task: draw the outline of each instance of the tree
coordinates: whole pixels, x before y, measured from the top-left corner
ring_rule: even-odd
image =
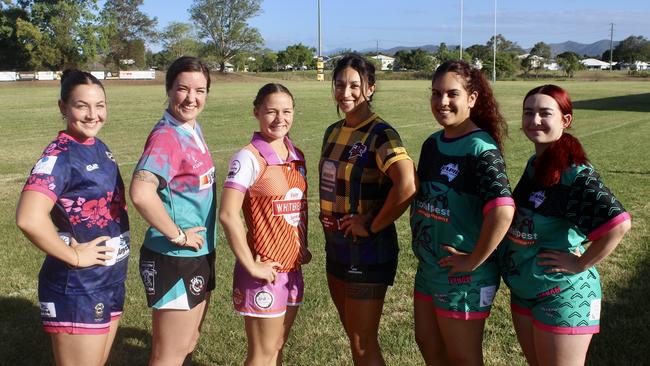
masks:
[[[195,0],[189,10],[191,17],[197,24],[202,37],[207,37],[213,46],[215,59],[219,63],[221,72],[225,72],[225,64],[238,54],[244,52],[253,52],[264,42],[257,28],[249,27],[246,20],[260,13],[260,0]]]
[[[544,68],[544,62],[550,59],[552,55],[552,51],[550,46],[543,42],[537,42],[533,47],[530,52],[530,56],[537,56],[536,60],[531,63],[536,72],[536,76],[538,75],[540,70]]]
[[[514,76],[517,72],[519,63],[516,57],[518,55],[514,52],[502,52],[497,54],[496,59],[496,73],[497,78],[505,78]],[[489,58],[484,61],[483,71],[491,74],[493,62],[493,58]]]
[[[95,56],[102,46],[100,28],[95,14],[97,9],[95,0],[65,0],[61,1],[41,0],[24,0],[19,2],[23,15],[15,19],[14,37],[27,59],[21,68],[35,69],[39,68],[60,69],[67,67],[79,67]],[[8,9],[3,9],[3,13],[13,8],[8,6]]]
[[[154,41],[158,39],[158,34],[156,30],[157,21],[156,17],[151,18],[144,13],[139,8],[143,5],[143,0],[113,0],[104,2],[104,7],[101,14],[103,21],[106,39],[108,40],[108,46],[107,61],[123,69],[127,65],[121,64],[121,60],[131,59],[136,61],[135,65],[138,67],[145,67],[145,56],[146,48],[144,47],[145,41]]]
[[[614,60],[620,62],[633,63],[637,61],[644,61],[650,59],[650,42],[644,36],[629,36],[629,37],[620,42],[613,50],[613,56]]]
[[[434,54],[434,56],[439,64],[441,64],[449,60],[454,60],[458,59],[459,53],[460,52],[455,52],[448,49],[446,43],[442,42]]]
[[[576,71],[582,68],[582,64],[580,62],[580,57],[575,53],[570,51],[566,51],[556,56],[558,64],[569,78],[573,78],[575,71]]]
[[[506,39],[503,35],[499,34],[496,37],[496,41],[497,53],[502,52],[515,52],[519,54],[524,53],[524,50],[515,42],[510,41]],[[493,50],[493,45],[495,41],[495,37],[493,35],[486,44],[487,48],[491,51]]]
[[[291,65],[294,70],[300,68],[304,66],[312,66],[314,62],[314,55],[317,50],[313,47],[308,47],[300,43],[298,44],[289,46],[284,50],[279,52],[277,56],[278,62],[281,66]]]
[[[433,55],[419,48],[408,51],[404,50],[398,51],[395,55],[394,69],[404,69],[422,71],[431,71],[433,68]],[[441,46],[447,47],[443,43]]]
[[[483,45],[475,44],[465,49],[465,52],[469,54],[470,55],[472,59],[477,59],[481,61],[484,61],[492,57],[492,49],[490,49],[485,45]]]
[[[179,22],[170,22],[163,30],[160,36],[162,43],[164,49],[168,51],[172,58],[175,59],[187,55],[197,56],[201,45],[193,31],[191,24]]]

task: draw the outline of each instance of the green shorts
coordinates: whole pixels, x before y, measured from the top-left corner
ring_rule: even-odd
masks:
[[[558,334],[594,334],[599,332],[599,325],[602,293],[598,273],[590,269],[577,276],[578,280],[567,288],[563,290],[556,286],[542,293],[540,297],[533,299],[524,299],[517,296],[516,291],[511,289],[511,310],[519,314],[532,317],[534,326],[545,331]]]
[[[489,316],[492,304],[500,283],[500,278],[496,269],[488,268],[480,268],[471,273],[452,277],[448,277],[445,272],[442,277],[440,273],[419,266],[415,278],[414,297],[420,300],[433,302],[437,316],[466,320],[484,319]]]

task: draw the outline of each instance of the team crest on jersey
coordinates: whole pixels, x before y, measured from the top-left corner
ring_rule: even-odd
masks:
[[[274,299],[273,295],[270,292],[266,291],[260,291],[255,294],[254,301],[256,306],[262,309],[267,309],[271,307],[273,305]]]
[[[441,169],[440,174],[445,176],[448,178],[448,182],[450,182],[455,179],[458,175],[460,171],[459,170],[459,166],[458,164],[448,163],[450,164],[443,165]]]
[[[39,159],[39,160],[34,167],[31,174],[41,174],[50,175],[52,172],[57,160],[57,156],[46,156]]]
[[[205,281],[203,277],[203,276],[198,275],[193,277],[190,281],[190,292],[196,296],[198,296],[203,290],[205,285]]]
[[[280,200],[275,200],[272,202],[273,216],[283,216],[286,222],[295,227],[299,226],[301,219],[301,215],[307,208],[307,202],[302,192],[299,188],[293,187],[285,195],[284,199]]]
[[[349,152],[349,156],[348,160],[353,160],[364,155],[367,150],[367,146],[360,142],[356,142],[351,148]]]
[[[229,179],[231,179],[235,177],[238,172],[239,172],[241,167],[241,162],[240,164],[239,160],[233,160],[231,164],[230,165],[228,175],[227,175]]]
[[[544,202],[545,198],[545,192],[543,191],[539,191],[535,192],[532,192],[530,196],[529,197],[529,201],[533,203],[535,208],[537,208]]]
[[[105,307],[103,303],[97,303],[94,308],[94,313],[96,321],[97,320],[99,320],[103,319],[104,313],[104,309]]]
[[[244,297],[242,293],[239,289],[240,288],[234,288],[232,296],[233,296],[233,302],[235,305],[239,305],[244,301]]]
[[[43,317],[56,318],[56,311],[55,304],[52,302],[40,302],[40,308],[41,316]]]
[[[140,261],[140,271],[144,286],[147,295],[155,295],[155,275],[158,273],[155,269],[155,261]]]

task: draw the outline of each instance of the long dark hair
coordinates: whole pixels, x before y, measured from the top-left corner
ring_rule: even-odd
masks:
[[[188,56],[184,56],[175,60],[169,67],[166,74],[165,87],[166,85],[166,92],[169,92],[173,86],[175,80],[178,75],[183,72],[201,72],[207,80],[207,87],[206,91],[209,92],[211,82],[210,75],[210,71],[207,65],[197,57]]]
[[[504,118],[500,112],[489,83],[482,72],[463,61],[450,60],[445,62],[438,67],[435,72],[432,79],[432,83],[445,74],[449,72],[455,73],[463,78],[465,90],[470,94],[477,91],[478,95],[474,106],[470,111],[470,118],[472,122],[485,131],[493,138],[502,152],[504,140],[507,135],[507,124]]]
[[[101,88],[105,96],[105,91],[103,85],[96,77],[89,73],[76,69],[67,69],[63,71],[61,77],[61,81],[60,98],[64,103],[68,102],[70,95],[75,87],[79,85],[97,85]]]
[[[374,93],[369,96],[365,96],[365,89],[369,87],[374,86],[376,81],[374,64],[358,54],[351,53],[353,54],[348,54],[339,59],[333,71],[332,78],[332,92],[334,93],[337,78],[345,69],[349,67],[357,71],[360,77],[362,86],[362,94],[369,107]],[[339,108],[337,103],[337,113],[339,113]]]
[[[579,165],[587,163],[588,161],[586,154],[579,140],[567,132],[563,132],[562,136],[558,140],[551,143],[535,161],[535,181],[547,188],[559,182],[562,172],[574,164]],[[559,86],[549,84],[537,87],[529,91],[526,95],[523,101],[524,106],[527,99],[531,96],[538,94],[546,95],[554,99],[558,105],[562,115],[573,115],[572,103],[568,92]]]

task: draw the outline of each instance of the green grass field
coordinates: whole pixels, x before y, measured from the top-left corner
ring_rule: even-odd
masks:
[[[650,348],[650,314],[648,302],[650,290],[650,236],[648,232],[650,187],[650,150],[647,146],[650,132],[650,82],[575,82],[558,82],[572,94],[575,109],[573,133],[581,139],[593,163],[603,176],[604,180],[633,216],[633,228],[614,253],[598,266],[603,279],[604,300],[601,331],[592,342],[588,363],[595,365],[645,365]],[[0,125],[4,142],[0,146],[0,234],[3,238],[0,272],[0,363],[10,365],[47,365],[52,363],[49,339],[41,330],[37,297],[37,275],[44,255],[26,240],[14,224],[15,205],[28,172],[44,148],[63,126],[57,109],[58,85],[37,86],[15,83],[0,85]],[[324,128],[337,119],[329,84],[309,81],[285,81],[296,98],[297,105],[292,137],[308,158],[310,223],[309,240],[314,259],[305,268],[306,295],[285,353],[285,365],[350,365],[351,361],[346,338],[328,294],[324,270],[323,234],[318,219],[317,165]],[[99,136],[112,150],[119,163],[127,183],[150,130],[165,108],[164,85],[130,85],[109,82],[106,86],[109,103],[109,120]],[[265,81],[252,78],[246,82],[214,82],[205,111],[200,118],[217,167],[219,187],[223,181],[229,156],[247,142],[257,125],[252,115],[252,101],[257,90]],[[194,359],[197,365],[241,365],[245,355],[246,343],[242,318],[233,313],[230,296],[233,257],[221,233],[217,252],[218,282]],[[380,330],[380,340],[388,365],[423,365],[413,336],[412,289],[416,261],[411,251],[407,217],[399,219],[401,253],[396,282],[388,293]],[[373,107],[380,115],[395,126],[416,162],[422,141],[438,127],[429,110],[427,81],[379,81]],[[139,249],[146,226],[135,210],[130,208],[133,243],[127,287],[125,311],[109,363],[113,365],[144,365],[148,360],[151,324],[137,267]],[[520,131],[521,99],[537,82],[498,82],[495,90],[502,109],[510,124],[510,135],[505,152],[509,176],[514,187],[533,148]],[[484,350],[487,365],[525,364],[511,324],[507,289],[502,285],[485,332]]]

